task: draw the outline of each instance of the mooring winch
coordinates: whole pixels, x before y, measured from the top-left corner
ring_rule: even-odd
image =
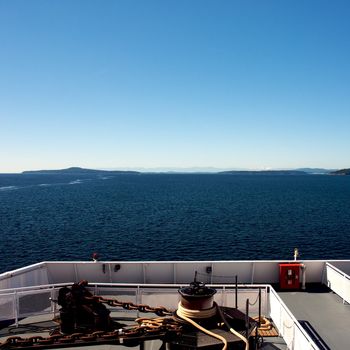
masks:
[[[180,301],[174,316],[184,322],[183,331],[175,340],[171,341],[171,348],[175,350],[184,349],[225,349],[229,348],[236,349],[249,349],[249,341],[253,347],[255,345],[251,336],[253,331],[256,326],[256,322],[252,319],[247,318],[243,313],[236,309],[232,308],[218,306],[214,300],[216,289],[207,287],[203,282],[197,282],[196,277],[189,287],[179,288]]]
[[[98,298],[94,298],[92,294],[86,289],[87,281],[82,281],[72,285],[71,288],[65,287],[61,288],[59,291],[57,303],[61,306],[60,313],[60,330],[61,334],[70,334],[82,330],[105,331],[112,330],[113,322],[110,316],[110,312],[105,305],[99,302]]]

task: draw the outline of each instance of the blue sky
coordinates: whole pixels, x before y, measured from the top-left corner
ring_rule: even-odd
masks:
[[[0,172],[16,172],[28,169],[47,169],[77,166],[100,168],[208,167],[261,169],[270,168],[320,167],[335,168],[350,167],[349,153],[350,147],[350,1],[264,1],[144,0],[86,1],[35,1],[0,1]]]

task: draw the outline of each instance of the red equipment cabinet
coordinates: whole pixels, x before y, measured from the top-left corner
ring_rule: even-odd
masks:
[[[302,264],[300,263],[281,263],[280,265],[279,263],[280,270],[280,274],[279,278],[280,286],[281,289],[300,289],[300,273]]]

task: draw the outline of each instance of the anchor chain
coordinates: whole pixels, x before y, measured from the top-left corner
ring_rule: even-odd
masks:
[[[117,299],[107,298],[100,296],[94,296],[90,297],[85,297],[86,300],[96,301],[102,303],[106,304],[113,307],[121,307],[126,310],[136,310],[143,313],[154,313],[158,316],[170,316],[174,314],[174,311],[168,309],[163,306],[153,307],[150,306],[145,304],[136,304],[132,302],[126,302],[118,301]]]
[[[2,344],[0,341],[0,349],[30,348],[33,347],[37,348],[56,347],[63,346],[69,344],[79,344],[84,345],[93,342],[117,342],[121,344],[125,341],[130,340],[141,341],[149,337],[162,337],[169,336],[180,333],[182,328],[174,318],[168,316],[173,316],[174,312],[162,306],[154,307],[144,304],[137,304],[130,302],[123,302],[115,299],[98,296],[93,296],[84,298],[106,304],[113,307],[120,307],[126,310],[136,310],[143,313],[153,313],[161,317],[155,318],[137,318],[135,321],[138,325],[125,327],[111,331],[97,331],[90,333],[75,333],[68,335],[57,334],[48,336],[50,337],[34,336],[23,338],[19,336],[10,336]]]
[[[48,337],[36,336],[25,338],[18,336],[14,336],[8,337],[4,343],[0,343],[0,349],[25,348],[36,347],[40,346],[43,348],[47,346],[51,347],[64,346],[64,344],[76,344],[78,343],[82,345],[92,342],[117,342],[121,344],[128,340],[145,340],[149,336],[153,338],[178,334],[181,332],[181,326],[172,318],[162,318],[152,319],[143,318],[135,320],[139,323],[137,326],[123,328],[108,332],[104,331],[97,331],[90,333],[75,333],[68,335],[52,335]]]

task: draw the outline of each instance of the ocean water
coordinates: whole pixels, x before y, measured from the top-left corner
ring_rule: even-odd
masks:
[[[317,176],[203,175],[153,174],[102,176],[16,175],[0,175],[0,272],[45,260],[90,260],[92,252],[98,252],[102,260],[181,260],[292,259],[294,247],[299,247],[302,259],[333,259],[350,258],[350,176]]]

